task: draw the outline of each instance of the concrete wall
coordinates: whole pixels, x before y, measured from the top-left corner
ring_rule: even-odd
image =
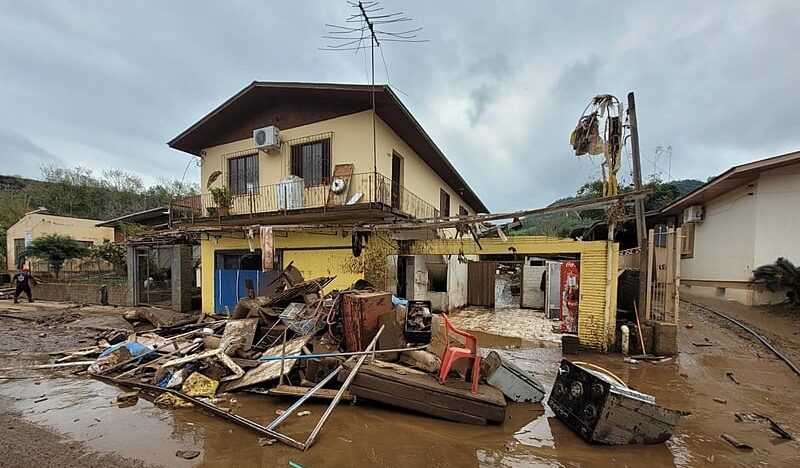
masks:
[[[681,278],[689,280],[740,281],[745,282],[750,279],[754,263],[755,228],[757,203],[755,195],[750,195],[756,189],[744,186],[733,190],[705,204],[705,219],[701,223],[696,223],[694,239],[694,252],[692,258],[684,258],[681,262]]]
[[[795,233],[800,232],[800,217],[797,212],[800,201],[800,163],[778,169],[763,172],[754,183],[743,185],[705,204],[705,218],[703,222],[696,224],[694,253],[692,258],[684,258],[681,263],[681,276],[687,291],[695,294],[732,300],[747,305],[767,304],[783,301],[784,293],[774,293],[750,287],[749,283],[754,269],[762,265],[771,263],[782,256],[800,264],[800,244]]]
[[[32,287],[34,300],[47,300],[69,302],[74,302],[84,304],[100,304],[100,285],[96,284],[66,283],[40,283]],[[133,306],[133,296],[132,289],[126,284],[119,285],[108,285],[109,304],[121,306]],[[24,293],[21,300],[26,300]]]
[[[16,253],[14,247],[14,239],[26,239],[26,232],[30,232],[30,240],[34,240],[45,235],[56,234],[67,235],[76,240],[91,242],[95,244],[101,243],[105,240],[114,241],[114,232],[113,228],[98,227],[94,226],[102,221],[88,219],[57,216],[40,213],[34,213],[25,216],[7,230],[7,269],[16,271]]]
[[[800,231],[800,164],[761,173],[758,181],[756,203],[754,267],[774,262],[778,257],[786,257],[796,265],[800,265],[800,243],[797,238]]]
[[[276,184],[284,177],[290,175],[290,141],[331,132],[331,170],[337,164],[354,163],[354,173],[373,172],[372,119],[371,110],[280,131],[284,143],[279,151],[259,152],[259,186]],[[382,175],[391,178],[391,159],[394,151],[402,157],[401,170],[401,183],[410,191],[438,209],[440,188],[447,190],[451,198],[451,214],[458,214],[459,205],[465,206],[472,215],[476,211],[468,207],[455,190],[447,184],[378,117],[376,121],[377,170]],[[252,140],[250,138],[205,149],[201,167],[201,188],[205,190],[209,175],[215,171],[227,172],[226,162],[229,154],[252,149]],[[219,187],[227,184],[226,177],[219,177],[212,186]]]

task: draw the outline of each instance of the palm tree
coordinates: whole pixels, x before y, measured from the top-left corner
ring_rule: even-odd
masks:
[[[750,283],[763,285],[768,290],[774,292],[780,290],[786,290],[786,302],[796,307],[800,307],[800,268],[796,267],[792,262],[783,257],[779,257],[775,263],[763,265],[757,268],[753,272],[753,277]]]

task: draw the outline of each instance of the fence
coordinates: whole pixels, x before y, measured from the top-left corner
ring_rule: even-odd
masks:
[[[648,235],[648,258],[646,304],[644,314],[645,319],[650,319],[661,322],[676,323],[679,319],[681,247],[682,241],[681,229],[668,228],[657,231],[650,229]]]
[[[279,183],[250,188],[245,194],[233,194],[228,207],[219,206],[211,192],[171,202],[170,213],[173,221],[192,221],[208,218],[247,215],[251,216],[264,213],[281,213],[288,214],[297,210],[313,208],[330,209],[343,203],[332,203],[331,178],[327,177],[317,180],[297,178],[288,179]],[[345,205],[355,205],[367,203],[377,203],[396,210],[411,217],[422,218],[438,217],[439,212],[434,206],[418,197],[398,183],[379,173],[370,172],[353,174],[337,198],[343,197]]]
[[[127,276],[127,271],[123,268],[117,267],[108,262],[88,259],[75,259],[67,261],[59,270],[57,276],[54,269],[45,261],[34,259],[28,261],[32,273],[35,277],[47,280],[53,280],[71,282],[104,283],[118,283],[126,280]]]

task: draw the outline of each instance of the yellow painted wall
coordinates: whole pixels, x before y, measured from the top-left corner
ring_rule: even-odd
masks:
[[[604,241],[577,241],[570,239],[534,236],[511,236],[506,244],[497,238],[489,238],[481,239],[482,250],[469,240],[444,239],[420,241],[414,242],[407,254],[414,255],[439,254],[444,255],[456,255],[461,251],[466,255],[507,255],[509,247],[515,247],[517,254],[580,254],[580,290],[578,332],[581,345],[600,351],[606,351],[613,346],[616,320],[618,252],[618,244],[613,244],[611,259],[611,290],[607,301],[606,289],[607,283],[607,250],[608,244]]]
[[[290,175],[290,145],[286,143],[301,138],[332,132],[331,149],[331,170],[337,164],[354,163],[354,173],[365,173],[373,171],[372,118],[371,110],[280,131],[283,144],[280,151],[259,152],[259,186],[276,184],[284,177]],[[401,181],[406,188],[433,206],[439,209],[439,189],[444,188],[451,196],[451,215],[458,214],[458,206],[462,205],[474,214],[453,188],[449,186],[378,117],[376,131],[377,161],[378,173],[391,178],[391,157],[394,150],[403,158]],[[249,138],[205,149],[202,157],[200,185],[205,192],[207,179],[215,170],[227,174],[226,161],[231,154],[252,149],[252,139]],[[219,177],[212,186],[220,187],[227,184],[226,177]]]
[[[356,269],[350,248],[351,240],[349,236],[301,233],[289,233],[288,236],[275,235],[275,249],[284,249],[284,266],[288,265],[291,260],[307,280],[325,275],[337,277],[325,290],[345,289],[364,275]],[[202,311],[212,313],[214,308],[214,255],[217,250],[231,250],[248,249],[248,242],[242,238],[221,237],[217,243],[210,240],[201,240]],[[259,240],[257,235],[254,241],[254,247],[258,248]],[[329,247],[347,247],[333,250]],[[314,250],[304,250],[308,248],[314,248]]]
[[[96,227],[96,224],[103,221],[80,218],[57,216],[40,213],[34,213],[25,216],[7,230],[7,269],[12,270],[16,269],[15,261],[16,255],[14,248],[14,239],[24,239],[26,231],[31,231],[32,240],[47,235],[54,234],[67,235],[76,240],[85,241],[90,241],[96,244],[101,243],[105,240],[114,241],[114,228],[102,227]]]

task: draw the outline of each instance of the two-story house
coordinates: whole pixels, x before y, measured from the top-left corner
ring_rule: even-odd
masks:
[[[239,297],[244,297],[244,278],[255,279],[256,286],[271,272],[262,272],[257,228],[251,238],[247,226],[274,226],[275,272],[292,262],[307,278],[337,275],[330,288],[343,289],[361,277],[370,276],[361,263],[354,261],[350,233],[342,232],[278,229],[282,225],[350,225],[364,221],[443,217],[489,212],[484,204],[388,86],[336,84],[253,82],[169,142],[169,146],[200,158],[202,195],[173,204],[170,209],[174,224],[208,227],[201,236],[202,309],[206,311],[232,309]],[[398,261],[398,274],[385,277],[410,277],[408,285],[375,285],[425,299],[425,288],[438,298],[442,308],[463,306],[463,294],[447,298],[447,283],[466,283],[453,277],[466,274],[466,268],[447,268],[456,261],[442,256],[421,257],[410,266]]]

